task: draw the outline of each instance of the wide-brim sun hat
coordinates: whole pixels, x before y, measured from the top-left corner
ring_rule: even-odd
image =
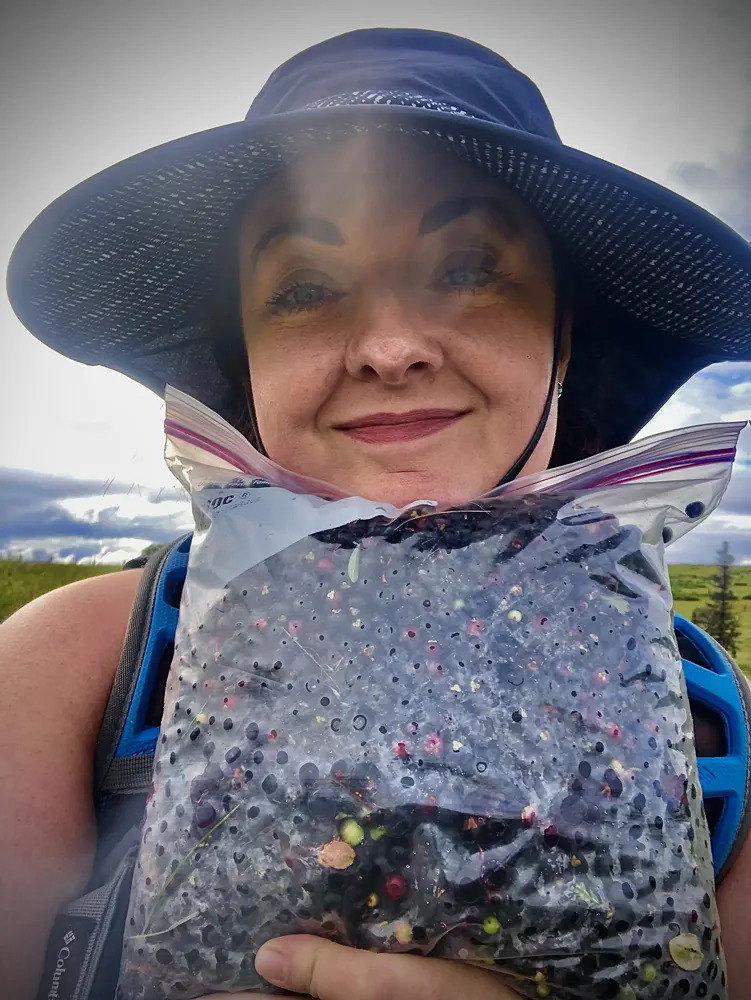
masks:
[[[217,358],[217,331],[209,306],[215,295],[217,254],[241,206],[266,179],[311,146],[360,131],[395,132],[434,142],[508,185],[536,212],[555,247],[588,295],[587,315],[576,320],[571,362],[560,407],[560,432],[554,462],[566,462],[628,441],[691,374],[717,361],[751,360],[751,246],[723,222],[675,193],[625,169],[563,144],[540,92],[528,78],[491,50],[456,36],[417,29],[368,29],[341,35],[305,50],[275,70],[243,120],[163,144],[112,166],[64,194],[38,216],[17,243],[8,270],[8,295],[21,322],[44,343],[75,361],[117,369],[161,394],[169,382],[228,418],[236,412],[236,387]]]

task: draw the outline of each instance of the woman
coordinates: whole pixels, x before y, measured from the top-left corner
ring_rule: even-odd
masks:
[[[71,357],[123,371],[159,391],[170,381],[232,420],[278,464],[368,497],[400,504],[425,496],[459,504],[518,474],[565,462],[626,442],[689,375],[715,360],[751,358],[751,250],[738,236],[696,207],[634,175],[562,146],[535,86],[492,52],[461,39],[429,32],[378,29],[341,36],[299,55],[274,73],[243,123],[175,142],[116,166],[69,193],[39,218],[20,242],[10,268],[9,287],[16,312],[34,334]],[[129,572],[85,581],[47,595],[20,611],[2,628],[0,702],[5,707],[0,760],[5,814],[16,819],[0,826],[0,898],[5,989],[18,1000],[33,996],[53,915],[87,883],[95,841],[91,796],[91,761],[140,574]],[[333,1000],[472,997],[505,1000],[513,994],[490,973],[433,960],[361,953],[315,939],[289,937],[259,953],[258,971],[283,989]],[[733,1000],[743,996],[745,954],[751,943],[743,898],[751,886],[751,846],[746,842],[718,891]]]

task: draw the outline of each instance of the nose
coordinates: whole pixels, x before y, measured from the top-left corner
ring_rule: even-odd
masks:
[[[348,339],[345,354],[345,366],[348,373],[358,381],[379,381],[392,386],[403,385],[413,379],[435,374],[444,364],[444,350],[435,332],[427,328],[425,319],[417,315],[400,303],[396,296],[379,296],[378,301],[370,303]]]

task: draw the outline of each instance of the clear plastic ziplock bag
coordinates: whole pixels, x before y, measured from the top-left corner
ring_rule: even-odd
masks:
[[[727,486],[741,424],[718,424],[661,434],[570,466],[519,480],[459,509],[422,502],[402,511],[304,480],[272,465],[222,419],[171,388],[167,395],[167,461],[192,496],[196,525],[126,932],[119,991],[128,1000],[160,1000],[242,989],[274,992],[254,971],[254,953],[270,937],[299,932],[324,935],[351,946],[464,960],[491,969],[522,996],[559,998],[654,998],[726,994],[709,837],[699,784],[690,711],[671,619],[671,596],[663,548],[713,511]]]

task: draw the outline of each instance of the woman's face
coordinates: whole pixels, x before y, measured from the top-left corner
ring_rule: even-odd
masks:
[[[294,167],[270,180],[250,205],[241,225],[240,258],[242,313],[259,434],[270,458],[283,467],[333,484],[350,493],[400,506],[419,499],[462,504],[494,487],[527,446],[543,411],[553,363],[554,281],[549,244],[534,216],[509,190],[449,154],[440,154],[406,137],[360,135],[301,156]],[[549,461],[557,424],[555,402],[543,436],[524,471],[544,470]]]

